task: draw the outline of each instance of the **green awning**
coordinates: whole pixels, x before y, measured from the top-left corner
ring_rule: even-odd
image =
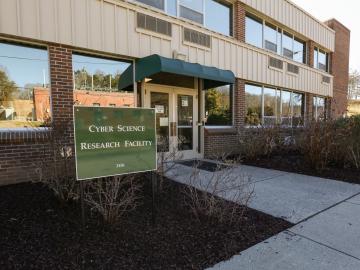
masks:
[[[149,78],[153,75],[161,73],[167,73],[199,78],[204,80],[204,89],[208,89],[221,86],[235,83],[235,77],[232,71],[227,70],[223,70],[213,67],[206,66],[194,63],[191,63],[176,59],[166,58],[155,54],[136,60],[135,67],[136,72],[135,81],[138,82],[145,78]],[[123,73],[120,78],[118,86],[119,90],[123,90],[132,85],[133,85],[133,66],[131,65]]]

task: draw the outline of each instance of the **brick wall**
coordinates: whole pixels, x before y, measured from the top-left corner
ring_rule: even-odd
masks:
[[[235,5],[234,3],[234,27],[233,34],[236,39],[242,42],[245,42],[245,25],[246,13],[245,8],[243,3],[239,1],[236,1]]]
[[[335,30],[335,50],[330,57],[331,63],[330,65],[332,74],[334,77],[334,93],[333,99],[331,103],[331,113],[333,118],[337,118],[343,116],[347,111],[347,99],[348,87],[349,65],[350,38],[350,30],[343,25],[335,19],[332,19],[324,23],[326,23],[331,29]]]
[[[39,164],[50,157],[49,147],[51,133],[46,130],[20,130],[12,131],[0,132],[0,185],[25,181],[34,180],[37,178],[36,169]],[[49,47],[49,54],[51,87],[52,119],[54,127],[66,128],[62,137],[62,143],[73,150],[73,130],[72,126],[73,120],[73,113],[72,109],[73,105],[72,59],[72,52],[70,48],[59,45],[51,44]]]

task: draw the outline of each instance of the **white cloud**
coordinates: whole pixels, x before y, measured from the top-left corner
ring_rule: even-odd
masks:
[[[351,30],[351,41],[350,64],[350,68],[360,70],[360,4],[360,0],[341,0],[343,1],[335,0],[291,0],[296,4],[314,16],[322,21],[325,21],[331,18],[335,18]]]

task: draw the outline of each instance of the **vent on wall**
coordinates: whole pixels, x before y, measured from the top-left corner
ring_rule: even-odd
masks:
[[[287,63],[287,71],[291,73],[298,74],[299,74],[299,66],[289,63]]]
[[[184,28],[184,41],[189,42],[200,45],[206,47],[210,48],[212,46],[210,45],[211,37],[208,35],[191,29],[185,28]]]
[[[273,57],[269,57],[269,66],[275,68],[279,69],[283,69],[283,61],[279,59]]]
[[[327,76],[322,76],[322,82],[325,83],[330,84],[331,80],[331,78]]]
[[[161,19],[155,17],[140,13],[137,13],[137,27],[140,28],[165,35],[170,36],[172,35],[172,27],[171,23]]]

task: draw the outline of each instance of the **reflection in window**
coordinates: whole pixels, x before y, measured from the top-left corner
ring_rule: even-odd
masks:
[[[177,16],[177,0],[167,0],[167,13],[173,16]]]
[[[318,48],[315,48],[314,51],[314,68],[316,68],[322,70],[326,72],[329,72],[329,54],[322,50]]]
[[[280,98],[279,91],[275,89],[269,88],[264,88],[263,94],[264,96],[264,115],[263,119],[264,125],[274,125],[277,123],[277,119],[279,114],[279,104]]]
[[[306,46],[305,42],[302,41],[296,38],[294,38],[294,51],[293,60],[294,60],[300,63],[305,63],[306,61]]]
[[[305,101],[304,100],[304,94],[302,94],[290,91],[264,87],[247,84],[245,86],[245,97],[246,111],[245,124],[248,126],[259,126],[257,125],[272,126],[278,124],[289,127],[295,127],[303,125]]]
[[[231,34],[231,7],[223,4],[219,2],[212,0],[205,0],[205,26],[210,29],[225,35],[230,36]]]
[[[48,53],[46,49],[42,48],[4,42],[0,42],[0,128],[21,128],[46,126],[50,123],[51,117],[49,78]]]
[[[76,104],[82,105],[97,106],[96,103],[100,106],[109,106],[109,103],[113,104],[117,107],[123,106],[126,104],[134,105],[134,95],[130,88],[130,93],[123,91],[118,91],[117,87],[122,73],[131,65],[127,62],[78,54],[73,54],[74,99]]]
[[[292,93],[292,107],[293,105],[292,114],[292,126],[296,127],[305,125],[304,124],[305,104],[305,95],[300,93],[294,93],[296,92]]]
[[[325,98],[321,97],[313,97],[313,118],[317,121],[321,121],[325,119]]]
[[[289,34],[285,32],[283,33],[282,44],[283,51],[282,55],[288,58],[293,59],[293,40],[292,35]]]
[[[292,93],[288,91],[282,91],[281,94],[281,125],[287,126],[291,126],[292,116],[292,102],[291,97]]]
[[[227,85],[228,86],[224,86],[207,90],[205,94],[205,108],[207,120],[206,125],[211,126],[228,126],[232,125],[232,90],[231,86]]]
[[[246,43],[253,45],[257,47],[262,48],[263,46],[263,41],[262,43],[263,37],[263,33],[262,29],[263,25],[261,20],[247,15],[246,18],[246,24],[245,28],[246,34],[245,32]]]
[[[151,6],[156,8],[164,10],[165,5],[164,0],[135,0],[137,1]]]
[[[254,46],[268,50],[298,62],[301,63],[306,63],[306,43],[295,36],[287,32],[280,28],[250,14],[246,14],[245,33],[245,42]]]
[[[277,44],[278,33],[275,26],[269,25],[271,24],[266,23],[264,30],[264,39],[265,45],[264,43],[265,48],[276,53],[277,53],[278,49],[278,42]]]
[[[246,111],[245,124],[249,126],[258,126],[262,124],[262,87],[253,85],[246,84],[245,87],[245,107]]]
[[[199,0],[195,1],[189,0],[179,0],[179,5],[180,17],[194,21],[198,23],[203,24],[203,6],[204,0]]]

